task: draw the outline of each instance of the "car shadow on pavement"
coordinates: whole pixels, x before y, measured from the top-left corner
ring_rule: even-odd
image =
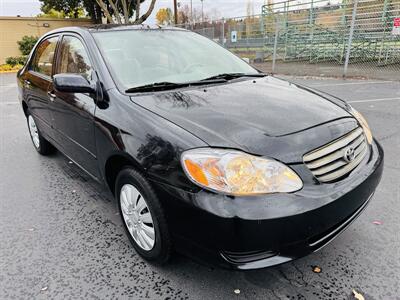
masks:
[[[328,262],[333,266],[342,264],[332,255],[330,260],[329,248],[290,263],[265,269],[248,271],[236,271],[217,268],[200,263],[179,254],[175,254],[170,262],[164,266],[158,266],[150,264],[144,261],[136,254],[123,233],[123,226],[118,214],[117,206],[113,200],[113,196],[107,188],[93,179],[61,154],[57,153],[51,157],[55,159],[60,168],[66,177],[72,180],[74,186],[79,185],[91,202],[95,202],[97,209],[108,211],[101,224],[113,224],[119,239],[123,239],[123,248],[117,255],[125,255],[129,252],[127,259],[135,266],[139,262],[151,270],[174,282],[183,282],[186,286],[190,282],[198,282],[207,287],[208,291],[208,296],[213,293],[217,296],[232,297],[240,290],[241,295],[262,297],[279,299],[296,295],[297,299],[338,299],[343,297],[343,290],[347,290],[351,294],[351,287],[345,277],[338,279],[323,271],[318,274],[312,271],[314,266],[320,261]],[[352,276],[351,266],[346,266],[341,269],[346,276]],[[331,250],[335,248],[335,242],[333,242]],[[132,273],[136,268],[132,267]]]

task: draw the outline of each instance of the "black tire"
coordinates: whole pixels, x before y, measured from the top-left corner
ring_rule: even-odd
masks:
[[[36,125],[36,121],[34,117],[30,114],[29,110],[28,110],[26,115],[28,128],[33,145],[37,152],[41,154],[42,155],[46,156],[55,152],[56,151],[55,147],[46,140],[41,134],[39,129]],[[30,119],[31,117],[35,125],[38,137],[38,142],[35,142],[33,134],[31,131],[32,130],[30,124]]]
[[[172,243],[165,215],[164,211],[158,198],[154,190],[150,184],[141,173],[130,167],[122,170],[117,177],[115,187],[115,194],[118,205],[119,211],[125,231],[131,243],[139,255],[146,260],[159,264],[165,264],[170,258],[172,250]],[[153,226],[155,233],[155,240],[153,248],[149,250],[145,250],[135,241],[130,232],[123,216],[120,199],[122,187],[127,184],[131,185],[137,189],[143,197],[149,209],[153,222]]]

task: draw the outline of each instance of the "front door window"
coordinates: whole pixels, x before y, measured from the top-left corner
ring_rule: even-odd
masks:
[[[92,67],[87,53],[84,46],[81,41],[77,38],[72,36],[64,36],[61,43],[60,48],[60,56],[59,54],[60,61],[58,69],[56,73],[69,73],[80,74],[90,81],[91,77]]]

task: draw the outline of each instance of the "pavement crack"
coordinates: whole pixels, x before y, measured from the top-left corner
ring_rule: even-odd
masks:
[[[286,281],[288,281],[290,285],[297,287],[301,287],[304,285],[302,284],[296,280],[292,279],[289,278],[284,271],[280,269],[279,271]]]
[[[274,289],[271,290],[271,291],[274,297],[279,300],[282,300],[282,298],[276,293]]]
[[[397,167],[389,165],[385,165],[385,168],[387,168],[395,170],[400,171],[400,167]]]
[[[299,267],[294,264],[293,263],[293,267],[298,271],[296,272],[299,272],[301,276],[301,280],[302,280],[304,286],[308,286],[308,284],[306,280],[303,278],[305,278],[304,273]]]
[[[395,131],[394,133],[386,135],[377,139],[380,142],[390,139],[400,134],[400,131]]]

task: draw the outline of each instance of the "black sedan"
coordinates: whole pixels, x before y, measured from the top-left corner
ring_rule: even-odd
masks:
[[[127,235],[136,251],[147,260],[164,264],[175,250],[211,264],[237,269],[256,269],[286,262],[320,249],[350,225],[367,206],[380,180],[383,168],[383,150],[373,138],[369,126],[361,114],[343,101],[332,96],[261,73],[219,45],[195,33],[180,29],[143,26],[103,26],[63,28],[48,33],[39,40],[18,76],[20,98],[35,149],[44,156],[58,149],[95,179],[106,184],[115,196]]]

